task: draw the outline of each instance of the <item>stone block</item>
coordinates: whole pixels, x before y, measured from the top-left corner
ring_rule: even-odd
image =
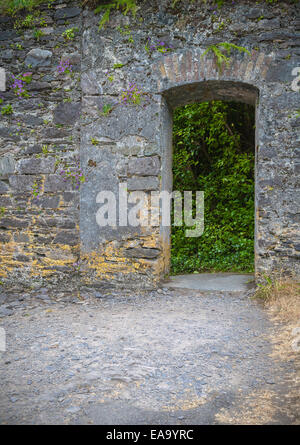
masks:
[[[67,125],[74,125],[75,122],[79,119],[81,106],[80,103],[75,103],[61,102],[56,108],[54,112],[54,124]]]
[[[54,172],[55,164],[55,159],[51,157],[46,157],[48,158],[34,158],[22,159],[18,161],[16,167],[16,171],[20,174],[43,174],[52,173]]]
[[[76,7],[65,7],[67,8],[62,8],[57,10],[54,15],[54,19],[57,20],[65,20],[79,16],[81,12],[81,9]]]
[[[34,48],[27,53],[25,60],[25,65],[28,66],[30,65],[32,68],[36,68],[40,67],[49,66],[51,65],[52,52],[47,50],[44,50],[40,48]]]
[[[7,179],[14,173],[16,164],[14,158],[11,156],[2,156],[4,157],[0,158],[0,179]]]
[[[53,242],[53,243],[58,244],[65,244],[73,246],[78,244],[79,240],[78,239],[78,233],[74,232],[64,231],[60,231],[56,236]]]
[[[128,174],[142,176],[154,176],[159,174],[160,168],[160,161],[158,156],[152,156],[154,157],[132,158],[130,160],[128,166]]]
[[[59,207],[60,198],[59,195],[56,195],[52,196],[43,196],[37,200],[36,199],[36,204],[40,206],[42,208],[46,208],[55,209]]]
[[[9,187],[6,182],[0,181],[0,194],[4,194],[8,193],[10,189],[9,188]]]
[[[128,182],[127,183],[128,187],[128,191],[145,191],[158,190],[159,188],[159,179],[156,177],[149,176],[147,177],[134,177],[128,178]]]
[[[1,31],[0,34],[0,41],[9,40],[11,40],[17,36],[17,35],[16,31],[12,30],[9,30],[5,31]]]
[[[12,228],[20,229],[25,228],[29,226],[29,221],[27,221],[23,219],[18,219],[11,217],[5,217],[1,219],[1,226],[7,228],[7,229]]]
[[[36,176],[18,175],[11,175],[9,179],[9,184],[13,192],[18,192],[16,193],[25,192],[29,192],[32,188],[34,183],[37,178]]]
[[[8,127],[0,127],[0,138],[2,138],[5,140],[13,141],[16,142],[20,140],[20,136],[18,134],[18,128],[12,125]]]
[[[73,187],[70,181],[66,180],[65,182],[62,177],[62,176],[54,174],[51,174],[46,177],[44,185],[44,192],[57,192],[61,191],[72,190]]]
[[[130,248],[125,250],[125,254],[127,257],[134,258],[154,259],[157,258],[160,253],[160,250],[156,249],[148,248]]]

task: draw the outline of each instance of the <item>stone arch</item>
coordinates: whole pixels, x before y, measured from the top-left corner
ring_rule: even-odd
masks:
[[[209,53],[204,56],[204,49],[199,49],[195,50],[188,50],[178,53],[174,52],[161,58],[161,60],[152,65],[152,71],[156,79],[157,91],[161,93],[172,88],[185,84],[191,84],[201,82],[217,80],[225,81],[240,82],[258,87],[262,85],[267,77],[268,71],[273,60],[273,54],[267,55],[262,52],[254,51],[250,53],[241,53],[236,50],[233,51],[230,57],[230,64],[223,66],[223,69],[219,69],[214,58]]]
[[[157,86],[161,96],[161,117],[160,134],[162,161],[162,172],[161,189],[172,192],[172,113],[176,107],[198,102],[213,100],[219,100],[243,102],[255,106],[256,112],[256,123],[258,119],[258,112],[259,96],[262,79],[266,76],[272,57],[266,57],[263,53],[241,54],[237,53],[231,60],[230,65],[221,70],[216,66],[215,61],[208,57],[202,57],[203,51],[188,51],[182,53],[165,56],[159,63],[154,65],[153,69],[157,76]],[[170,228],[161,227],[163,273],[168,273],[170,264]],[[255,252],[258,236],[259,225],[257,219],[257,200],[255,200]],[[257,182],[259,165],[256,158],[255,167],[255,185]],[[259,128],[256,124],[256,136],[255,147],[259,145]],[[259,256],[255,255],[255,267]]]

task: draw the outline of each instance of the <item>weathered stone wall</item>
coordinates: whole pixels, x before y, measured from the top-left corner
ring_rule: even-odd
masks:
[[[98,31],[99,16],[86,9],[80,14],[76,7],[57,2],[51,10],[45,9],[50,36],[33,41],[31,30],[24,32],[24,38],[14,35],[9,21],[2,20],[0,38],[6,50],[1,52],[2,65],[16,74],[24,69],[22,65],[31,49],[40,48],[51,52],[40,67],[32,68],[34,80],[30,86],[36,94],[30,99],[17,99],[9,92],[2,94],[17,110],[11,117],[1,117],[1,160],[2,164],[1,201],[7,212],[0,221],[3,259],[1,264],[3,281],[27,283],[39,282],[76,284],[78,277],[83,285],[153,287],[169,268],[169,232],[158,227],[99,227],[96,222],[97,205],[96,196],[102,190],[111,190],[118,195],[119,183],[127,183],[129,191],[172,190],[172,111],[176,106],[203,100],[219,99],[241,100],[257,106],[256,164],[256,274],[281,269],[299,271],[299,152],[299,118],[295,117],[299,104],[299,93],[292,90],[293,68],[300,65],[299,36],[299,6],[283,2],[273,5],[245,0],[228,4],[219,11],[212,9],[210,2],[203,4],[180,2],[176,8],[170,8],[171,1],[141,2],[136,19],[113,12],[105,29]],[[81,166],[87,179],[80,187],[80,219],[78,223],[78,195],[55,171],[55,153],[66,159],[75,157],[79,151],[79,135]],[[212,55],[202,56],[207,46],[226,41],[247,48],[252,55],[232,51],[230,65],[220,72]],[[110,113],[103,114],[103,105],[117,103],[129,83],[135,83],[147,99],[145,106],[116,104]],[[76,69],[81,75],[81,94],[77,74],[72,78],[57,74],[57,66],[62,57],[73,58]],[[30,196],[29,190],[36,177],[43,183],[43,193],[37,204]],[[144,50],[149,37],[154,45],[161,40],[173,49],[165,55],[156,50]],[[61,35],[64,30],[76,25],[80,30],[71,42],[66,43]],[[12,43],[22,42],[24,50],[11,49]],[[46,156],[41,151],[44,144],[52,148]],[[80,272],[73,264],[79,257],[80,248]],[[23,123],[18,132],[17,119]],[[17,56],[19,67],[14,61]]]
[[[5,284],[17,286],[35,286],[59,283],[62,287],[76,282],[77,278],[75,263],[79,255],[78,216],[79,193],[69,180],[64,182],[59,172],[66,160],[72,165],[79,156],[80,125],[79,127],[80,108],[81,24],[82,20],[80,8],[70,6],[66,10],[58,1],[56,6],[49,9],[46,5],[41,8],[41,16],[46,26],[35,25],[36,29],[41,29],[44,35],[37,40],[34,36],[35,27],[14,29],[14,21],[7,17],[1,17],[0,24],[0,66],[5,68],[7,76],[7,91],[0,94],[3,99],[2,107],[11,104],[13,108],[12,115],[0,115],[0,207],[3,208],[0,221],[0,237],[1,245],[0,278]],[[17,97],[9,87],[9,73],[16,75],[32,71],[32,82],[25,86],[31,98]],[[69,59],[73,66],[73,76],[58,72],[57,66],[63,59]],[[66,41],[62,35],[65,30],[72,27],[78,27],[74,40]],[[41,191],[41,197],[36,199],[31,191],[35,181]],[[56,166],[56,159],[63,160]]]

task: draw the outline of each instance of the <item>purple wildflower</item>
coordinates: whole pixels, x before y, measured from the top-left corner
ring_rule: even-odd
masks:
[[[69,60],[68,59],[66,60],[61,60],[57,68],[58,72],[61,73],[68,72],[66,73],[72,72],[72,65],[71,65]]]

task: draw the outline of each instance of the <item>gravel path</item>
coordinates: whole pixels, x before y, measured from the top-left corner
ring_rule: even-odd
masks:
[[[244,293],[204,293],[186,290],[164,290],[131,296],[112,294],[95,296],[80,300],[74,296],[60,295],[50,297],[44,288],[39,295],[19,295],[0,296],[0,326],[6,330],[7,350],[0,353],[1,396],[0,405],[0,424],[201,424],[238,423],[286,424],[300,423],[300,414],[295,385],[296,360],[282,361],[269,357],[272,350],[270,339],[280,329],[269,320],[266,311]]]

